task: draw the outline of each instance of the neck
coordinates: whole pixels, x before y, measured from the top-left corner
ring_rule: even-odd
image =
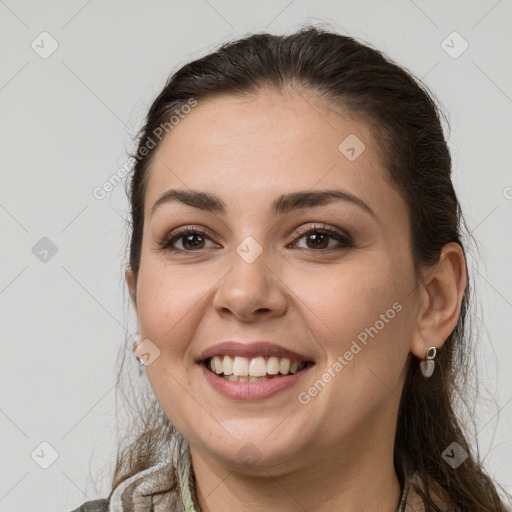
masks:
[[[309,445],[296,449],[297,455],[291,457],[283,463],[250,468],[245,471],[229,461],[224,462],[194,445],[189,445],[196,485],[196,496],[201,512],[251,512],[255,510],[271,510],[275,512],[295,512],[299,511],[318,512],[395,512],[399,504],[402,490],[394,466],[394,442],[399,402],[395,393],[391,393],[388,400],[368,416],[352,426],[351,433],[342,438],[328,438],[324,435],[317,435]],[[403,387],[403,374],[394,389]]]
[[[385,450],[382,437],[377,436],[371,442],[363,444],[350,442],[341,450],[337,449],[337,456],[333,457],[333,452],[321,454],[317,450],[315,459],[292,471],[283,471],[277,466],[262,470],[257,476],[234,471],[191,448],[196,485],[196,493],[201,512],[251,512],[255,510],[271,510],[277,512],[295,512],[302,510],[313,512],[327,511],[360,512],[371,510],[375,512],[395,512],[400,499],[401,489],[394,467],[392,444],[391,449]]]

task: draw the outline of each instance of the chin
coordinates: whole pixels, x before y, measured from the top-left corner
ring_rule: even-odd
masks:
[[[280,468],[295,467],[304,461],[304,447],[302,442],[291,442],[289,437],[277,437],[269,438],[268,433],[273,429],[259,428],[257,424],[243,430],[241,423],[237,422],[240,431],[243,431],[243,435],[236,435],[230,436],[226,431],[221,435],[208,435],[201,439],[196,437],[196,440],[192,442],[197,450],[201,451],[210,456],[233,471],[254,475],[268,475],[269,470]],[[211,443],[213,438],[215,442]]]

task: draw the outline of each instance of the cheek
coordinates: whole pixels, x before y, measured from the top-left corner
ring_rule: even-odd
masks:
[[[411,279],[405,265],[400,266],[391,259],[373,254],[375,261],[368,261],[363,265],[358,264],[341,266],[334,272],[330,272],[322,279],[303,281],[297,293],[308,307],[304,311],[311,311],[310,318],[316,340],[323,345],[326,356],[325,366],[333,372],[350,380],[350,386],[364,387],[379,379],[386,383],[394,384],[403,366],[407,353],[407,340],[410,334],[410,313],[407,305],[412,296],[408,295]]]
[[[138,317],[142,335],[148,338],[167,354],[178,354],[183,353],[192,334],[190,327],[194,322],[198,322],[211,285],[199,279],[199,273],[183,272],[160,265],[153,264],[142,272],[138,292]]]
[[[146,368],[146,375],[158,403],[166,416],[177,430],[186,436],[188,440],[192,443],[196,441],[197,423],[199,417],[205,410],[201,400],[196,397],[194,392],[188,384],[184,381],[183,377],[178,368],[174,370],[171,364],[166,361],[165,365],[156,363]]]
[[[193,276],[187,277],[164,266],[154,264],[151,268],[141,269],[138,291],[138,317],[141,334],[157,347],[159,355],[151,364],[145,367],[146,375],[156,398],[162,409],[178,431],[182,432],[191,430],[188,419],[197,415],[197,403],[185,369],[184,360],[188,353],[188,346],[193,333],[191,326],[200,321],[202,314],[202,298],[204,301],[208,288],[202,289]]]
[[[323,325],[326,334],[330,333],[334,345],[343,344],[343,340],[350,339],[379,319],[379,315],[391,308],[394,302],[399,301],[403,295],[400,283],[404,280],[396,275],[391,262],[384,262],[380,260],[363,264],[359,262],[349,265],[341,265],[323,274],[319,273],[311,277],[305,275],[295,281],[299,284],[293,288],[295,292],[317,318],[316,324]]]
[[[203,279],[201,272],[189,268],[179,271],[177,267],[172,268],[154,261],[141,268],[137,293],[138,315],[141,334],[155,344],[160,355],[153,363],[145,368],[147,377],[157,400],[168,418],[180,432],[194,432],[189,420],[197,416],[201,401],[195,390],[187,369],[190,365],[190,341],[193,337],[204,316],[205,308],[211,300],[211,291],[215,281],[207,276]]]

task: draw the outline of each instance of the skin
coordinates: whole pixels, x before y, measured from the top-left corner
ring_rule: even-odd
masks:
[[[162,409],[190,444],[199,504],[203,512],[271,510],[278,511],[395,511],[401,490],[393,464],[393,445],[398,407],[407,366],[412,354],[423,360],[428,346],[440,348],[455,327],[466,282],[463,252],[456,243],[446,244],[438,264],[415,277],[409,240],[410,225],[405,201],[391,184],[367,125],[311,95],[266,90],[249,97],[220,96],[200,102],[163,140],[155,155],[146,193],[144,232],[139,276],[128,270],[125,276],[136,311],[142,339],[148,338],[161,353],[145,370]],[[231,338],[241,341],[268,340],[309,356],[316,363],[302,383],[265,400],[247,402],[230,400],[216,392],[204,378],[195,360],[204,349]],[[341,200],[276,216],[269,208],[273,200],[283,193],[308,190],[344,189],[364,200],[376,214],[377,219],[355,205]],[[296,395],[313,385],[350,347],[358,334],[374,324],[397,301],[403,307],[307,405],[299,402]],[[166,189],[200,190],[218,195],[227,205],[227,214],[206,212],[176,201],[162,206],[151,216],[151,207]],[[183,238],[174,242],[179,254],[157,249],[157,241],[182,225],[205,226],[212,234],[198,237],[199,248],[194,254]],[[349,232],[355,247],[345,247],[331,237],[317,250],[308,235],[297,235],[297,228],[319,223]],[[248,235],[254,238],[264,250],[254,262],[248,264],[235,250]],[[337,147],[351,133],[365,143],[365,150],[352,162]],[[251,442],[259,458],[252,464],[240,456]]]

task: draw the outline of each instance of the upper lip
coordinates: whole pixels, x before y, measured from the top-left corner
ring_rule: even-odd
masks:
[[[268,357],[272,356],[290,359],[290,361],[313,361],[310,357],[283,347],[269,341],[259,341],[248,343],[242,343],[234,341],[226,341],[208,348],[201,353],[197,361],[200,362],[213,357],[227,355],[251,358],[259,356]]]

